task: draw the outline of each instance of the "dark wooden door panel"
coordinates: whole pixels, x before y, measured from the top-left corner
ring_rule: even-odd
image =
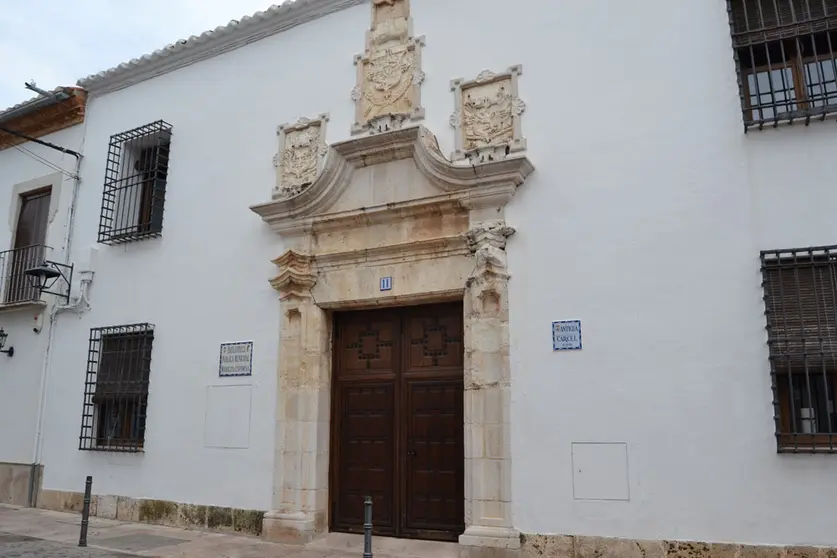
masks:
[[[342,325],[340,333],[340,366],[338,372],[339,377],[351,374],[374,372],[394,372],[398,365],[397,358],[398,315],[391,312],[383,311],[372,311],[349,315]]]
[[[334,398],[332,434],[332,529],[360,533],[363,523],[364,497],[373,496],[375,533],[383,535],[453,540],[464,530],[463,338],[462,303],[338,314],[335,319],[334,364]]]
[[[51,193],[51,187],[21,196],[21,204],[15,231],[14,250],[5,270],[0,271],[6,275],[3,279],[6,285],[5,302],[11,303],[38,299],[40,293],[29,281],[25,275],[26,270],[41,265],[46,256],[44,245],[46,241]]]
[[[339,435],[340,467],[338,490],[337,522],[339,526],[353,530],[363,527],[364,498],[368,495],[372,495],[375,514],[375,525],[380,533],[391,533],[394,528],[394,476],[395,472],[393,446],[395,438],[394,403],[394,383],[341,383],[339,393],[342,418]]]
[[[463,343],[463,327],[462,308],[460,304],[413,308],[407,316],[408,323],[405,343],[408,347],[407,372],[452,370],[462,375],[464,354]]]
[[[37,192],[21,196],[21,203],[16,230],[14,248],[21,248],[36,245],[41,245],[45,243],[49,214],[49,209],[51,198],[51,187]]]
[[[438,381],[411,380],[407,382],[407,462],[405,474],[405,528],[416,533],[423,531],[436,531],[460,534],[464,527],[463,382],[455,379]]]

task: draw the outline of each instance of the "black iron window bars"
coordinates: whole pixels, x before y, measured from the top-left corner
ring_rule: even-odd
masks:
[[[837,111],[837,0],[727,0],[745,130],[755,126],[760,129],[767,125],[777,126],[780,122],[809,124],[814,118],[823,119]]]
[[[109,145],[105,174],[105,181],[99,227],[98,241],[105,244],[123,243],[161,235],[169,160],[172,126],[160,120],[155,122],[112,136]]]
[[[761,254],[762,272],[776,434],[779,452],[837,452],[837,326],[837,245],[793,250],[766,251]]]
[[[90,331],[89,348],[79,449],[122,452],[139,452],[143,450],[149,385],[151,357],[154,327],[147,323],[111,327],[95,328]]]

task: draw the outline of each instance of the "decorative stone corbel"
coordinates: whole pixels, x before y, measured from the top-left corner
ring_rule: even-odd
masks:
[[[521,116],[525,110],[526,106],[519,96],[518,79],[522,72],[522,65],[516,65],[499,74],[486,70],[480,73],[475,79],[468,81],[461,79],[452,80],[451,89],[455,95],[455,109],[450,118],[450,123],[456,130],[455,150],[450,158],[454,161],[468,160],[473,164],[502,160],[511,154],[526,151],[526,141],[522,134]]]
[[[328,149],[326,141],[326,124],[330,118],[326,112],[313,119],[303,117],[293,124],[284,124],[279,126],[277,132],[279,136],[279,150],[273,161],[277,171],[277,177],[272,196],[273,200],[293,197],[300,194],[312,184],[322,172]]]
[[[271,286],[281,293],[280,300],[285,300],[291,298],[301,298],[310,297],[310,291],[317,282],[317,276],[313,268],[313,257],[289,250],[271,262],[280,267],[281,271],[276,277],[270,280]]]

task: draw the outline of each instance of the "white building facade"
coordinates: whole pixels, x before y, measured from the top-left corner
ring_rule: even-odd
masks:
[[[79,184],[78,175],[83,143],[86,93],[81,88],[60,88],[46,96],[10,108],[0,115],[0,182],[3,193],[0,209],[6,223],[0,230],[0,353],[0,424],[0,503],[26,505],[35,503],[42,474],[41,460],[46,409],[44,405],[46,361],[51,333],[51,317],[59,314],[58,306],[66,305],[66,300],[51,301],[41,296],[25,274],[25,270],[39,266],[45,260],[56,262],[54,269],[66,272],[73,241],[70,224],[75,207],[74,200]],[[67,284],[60,283],[49,289],[57,292]],[[39,135],[35,142],[24,139],[30,134]]]
[[[520,6],[494,0],[297,0],[79,81],[88,95],[83,123],[41,138],[82,153],[78,184],[65,176],[45,243],[63,246],[47,260],[74,266],[68,299],[45,293],[34,313],[51,328],[32,332],[33,311],[0,313],[14,356],[0,360],[3,423],[0,460],[31,472],[43,508],[78,509],[85,476],[93,475],[97,515],[258,533],[271,540],[305,543],[330,531],[358,531],[365,497],[372,496],[378,533],[399,537],[458,541],[466,555],[736,555],[825,554],[811,547],[837,547],[837,411],[837,266],[833,257],[837,231],[830,216],[837,138],[832,114],[837,112],[837,4],[831,0],[752,0],[576,4],[533,1]],[[6,148],[0,155],[12,250],[23,185],[57,183],[25,153]],[[51,151],[71,176],[75,157]]]

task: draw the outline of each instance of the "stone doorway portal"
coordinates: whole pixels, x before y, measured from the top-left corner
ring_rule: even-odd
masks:
[[[325,534],[333,524],[334,484],[330,482],[335,382],[341,371],[333,359],[335,339],[332,316],[338,312],[461,301],[463,417],[459,423],[464,441],[462,497],[464,530],[458,539],[463,548],[492,547],[516,552],[521,542],[512,517],[510,419],[509,312],[506,243],[515,230],[505,223],[505,206],[534,168],[525,157],[512,157],[471,166],[455,165],[443,157],[433,134],[419,126],[354,139],[331,145],[316,179],[300,192],[280,193],[272,201],[252,207],[282,238],[284,253],[274,260],[280,272],[270,283],[280,294],[281,329],[279,354],[273,508],[264,517],[264,535],[271,540],[302,543]],[[456,528],[422,523],[426,511],[401,507],[392,513],[413,515],[410,520],[393,516],[391,527],[403,535],[428,536],[428,532],[451,534]]]
[[[334,370],[332,386],[331,502],[330,525],[333,531],[361,533],[363,529],[364,498],[368,495],[373,499],[375,535],[455,541],[464,530],[464,441],[463,312],[461,302],[377,310],[337,313],[334,328]]]

